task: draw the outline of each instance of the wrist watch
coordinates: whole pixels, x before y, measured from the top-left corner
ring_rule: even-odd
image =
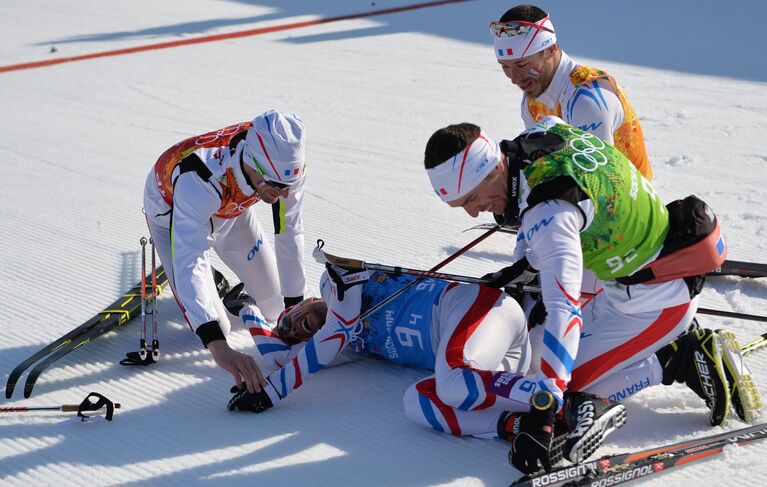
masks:
[[[537,410],[545,411],[551,408],[556,402],[555,396],[548,391],[543,390],[539,390],[531,396],[531,407]]]

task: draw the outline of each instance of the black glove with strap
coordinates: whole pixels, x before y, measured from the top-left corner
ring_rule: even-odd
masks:
[[[531,267],[526,257],[524,257],[512,265],[504,268],[496,272],[484,275],[482,279],[487,281],[484,285],[495,288],[502,288],[514,284],[526,284],[533,280],[538,272],[537,270]]]
[[[509,455],[509,461],[516,468],[525,474],[533,474],[542,468],[547,472],[551,471],[552,466],[551,455],[551,450],[558,404],[553,395],[547,391],[539,391],[532,395],[530,412],[525,415],[521,425],[520,432],[515,435]]]
[[[258,392],[249,393],[244,383],[239,386],[233,386],[230,391],[234,396],[228,401],[228,411],[235,411],[260,413],[270,408],[281,399],[279,395],[273,387],[269,383]]]
[[[228,291],[222,300],[224,305],[229,312],[235,316],[238,316],[243,307],[247,305],[256,305],[256,301],[244,291],[244,283],[241,282]]]

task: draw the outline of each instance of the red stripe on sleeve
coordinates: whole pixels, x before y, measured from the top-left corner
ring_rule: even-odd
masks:
[[[295,380],[294,389],[295,389],[301,386],[302,382],[300,366],[299,364],[298,357],[294,357],[292,361],[294,366],[295,372]]]

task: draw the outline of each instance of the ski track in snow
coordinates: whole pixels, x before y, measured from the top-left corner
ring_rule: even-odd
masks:
[[[435,129],[451,123],[474,120],[495,138],[511,138],[523,128],[518,116],[520,96],[496,66],[486,33],[487,23],[512,5],[503,1],[470,2],[238,39],[0,74],[0,167],[3,171],[0,244],[0,376],[5,377],[22,359],[95,314],[140,279],[138,238],[147,233],[140,209],[144,179],[157,155],[186,136],[245,120],[270,107],[299,113],[307,123],[309,175],[305,217],[308,294],[315,294],[322,268],[310,259],[314,242],[322,237],[328,252],[382,264],[429,269],[482,233],[462,231],[480,222],[441,203],[431,190],[422,163],[424,143]],[[519,475],[506,461],[508,446],[498,441],[451,437],[412,425],[402,414],[401,396],[424,372],[369,359],[321,372],[277,407],[260,416],[226,412],[231,379],[200,346],[167,291],[159,298],[161,359],[154,367],[123,368],[117,362],[138,345],[139,319],[58,360],[39,378],[32,399],[21,400],[21,386],[7,406],[79,403],[88,392],[97,391],[122,404],[113,421],[82,424],[61,413],[0,414],[0,485],[129,485],[136,484],[289,485],[506,485]],[[732,51],[713,51],[714,67],[690,49],[662,43],[663,22],[649,8],[611,7],[598,13],[545,0],[566,51],[581,62],[603,68],[620,80],[639,114],[656,174],[655,187],[665,202],[694,193],[706,200],[719,216],[732,259],[765,263],[767,252],[767,158],[761,142],[767,122],[767,68],[748,68]],[[0,6],[0,18],[11,20],[0,34],[0,65],[130,47],[150,43],[404,5],[405,1],[351,2],[260,2],[195,0],[178,2],[95,5],[91,0],[78,0],[59,7],[32,0]],[[599,453],[633,450],[713,433],[702,402],[682,385],[647,389],[628,400],[628,425],[611,435]],[[755,485],[753,479],[767,474],[766,445],[753,445],[646,481],[649,486]],[[764,315],[767,280],[711,279],[700,306]],[[442,270],[475,277],[508,264],[515,237],[496,234]],[[697,14],[674,26],[679,41],[706,44],[707,28],[721,21],[720,2],[685,2],[664,8]],[[752,15],[733,10],[750,26],[731,34],[730,45],[743,49],[766,12],[760,2],[742,2]],[[765,331],[762,323],[701,316],[705,327],[730,327],[744,343]],[[614,49],[578,40],[618,24]],[[767,388],[767,350],[748,357],[758,382]],[[254,349],[246,333],[238,330],[230,339],[241,351]],[[261,222],[271,230],[269,209],[258,206]],[[657,64],[645,63],[644,49],[655,53]],[[727,428],[744,426],[733,418]]]

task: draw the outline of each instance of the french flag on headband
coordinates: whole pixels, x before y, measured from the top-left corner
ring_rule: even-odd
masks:
[[[514,56],[513,49],[509,48],[506,49],[499,49],[497,50],[498,54],[498,57],[510,56]]]
[[[284,176],[296,175],[300,174],[300,168],[298,168],[291,170],[292,169],[288,169],[284,171]]]

